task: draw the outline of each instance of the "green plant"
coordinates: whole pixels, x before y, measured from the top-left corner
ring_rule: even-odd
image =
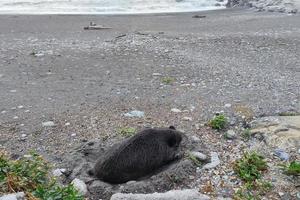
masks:
[[[61,200],[59,199],[68,200],[81,200],[83,199],[81,195],[79,195],[78,191],[70,184],[65,187],[61,187],[55,184],[47,188],[40,186],[39,185],[33,193],[34,196],[39,198],[42,199],[48,200],[50,199],[54,199]]]
[[[262,174],[262,170],[263,171],[267,170],[267,164],[264,159],[264,157],[260,155],[255,152],[246,152],[241,159],[237,160],[234,165],[234,171],[238,174],[241,179],[247,182],[250,181],[254,181],[257,179],[261,178]]]
[[[250,129],[244,129],[242,132],[241,136],[242,136],[245,141],[246,139],[246,141],[250,139],[251,135],[251,133]]]
[[[226,117],[222,114],[216,116],[211,120],[209,122],[209,126],[210,126],[214,129],[220,130],[225,128],[228,122]]]
[[[261,180],[256,180],[252,182],[247,182],[236,191],[234,195],[234,199],[237,200],[260,200],[263,195],[270,191],[273,187],[273,186],[270,182]]]
[[[124,137],[129,137],[133,136],[136,132],[136,129],[132,127],[122,127],[124,128],[120,128],[118,132],[118,133]]]
[[[282,167],[284,171],[285,174],[290,175],[299,176],[300,174],[300,162],[296,161],[292,161],[291,163],[284,165],[282,165]]]
[[[167,84],[171,84],[177,80],[173,77],[163,77],[162,79],[162,83]]]
[[[189,152],[187,155],[188,158],[197,166],[201,166],[202,165],[201,162],[202,161],[200,161],[193,155]]]
[[[4,194],[14,192],[23,192],[27,195],[28,199],[55,200],[83,200],[83,198],[73,186],[73,185],[64,186],[60,186],[56,181],[56,180],[49,176],[49,170],[51,169],[49,165],[42,157],[32,151],[29,156],[23,157],[18,160],[10,160],[8,156],[0,151],[0,194]]]
[[[278,116],[296,116],[300,115],[300,113],[294,112],[282,112],[278,114],[280,115]]]

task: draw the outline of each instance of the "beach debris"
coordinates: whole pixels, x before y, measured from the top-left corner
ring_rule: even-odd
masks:
[[[108,27],[100,25],[95,24],[97,23],[91,22],[90,21],[90,25],[85,27],[84,26],[84,30],[99,30],[108,29],[112,29],[112,27]]]
[[[115,37],[116,39],[121,38],[126,36],[126,34],[121,34],[123,35],[119,35]]]
[[[195,15],[191,18],[206,18],[206,16],[204,15]]]
[[[144,117],[144,112],[142,111],[136,110],[134,110],[129,112],[123,115],[126,117]]]
[[[43,121],[42,126],[46,127],[50,127],[55,126],[55,125],[53,121],[46,121],[48,122],[44,122]]]

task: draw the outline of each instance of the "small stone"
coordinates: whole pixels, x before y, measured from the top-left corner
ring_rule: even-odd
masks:
[[[233,105],[230,104],[225,104],[224,107],[229,108]]]
[[[282,192],[278,192],[279,196],[283,196],[285,194]]]
[[[220,160],[217,153],[215,152],[211,152],[211,162],[203,166],[203,169],[211,169],[216,167],[220,164]]]
[[[75,178],[71,183],[80,193],[80,194],[84,195],[87,194],[87,185],[81,180],[77,178]]]
[[[70,124],[68,121],[66,124],[65,122],[65,126],[69,126]]]
[[[34,53],[34,56],[37,57],[41,57],[45,55],[44,53],[40,52],[36,53]]]
[[[44,122],[43,121],[42,126],[46,127],[50,127],[55,126],[55,125],[53,121],[46,121],[48,122]]]
[[[75,137],[76,135],[76,133],[72,133],[71,136],[71,137]]]
[[[226,138],[229,139],[234,139],[236,136],[236,134],[234,130],[228,130],[225,135]]]
[[[0,200],[25,200],[25,193],[23,192],[19,192],[17,193],[4,195],[0,197]]]
[[[198,130],[200,130],[200,124],[195,124],[195,128]]]
[[[145,115],[143,111],[134,110],[130,112],[129,112],[123,115],[126,117],[144,117],[144,115]]]
[[[27,136],[26,134],[22,134],[21,137],[23,138]]]
[[[207,160],[207,156],[204,154],[200,152],[193,151],[192,150],[191,155],[195,157],[199,160],[202,161],[206,161]]]
[[[298,150],[298,154],[300,154],[300,147]]]
[[[53,174],[53,176],[58,177],[62,175],[63,175],[64,172],[66,172],[66,169],[56,169],[52,172]]]
[[[156,76],[162,76],[162,74],[158,73],[154,73],[151,75]]]
[[[296,195],[297,199],[300,200],[300,193],[299,191]]]
[[[23,112],[27,113],[31,111],[30,110],[26,110]]]
[[[194,142],[200,142],[201,141],[199,137],[198,139],[198,137],[193,135],[192,137],[191,135],[191,140]]]
[[[13,119],[18,119],[19,117],[18,116],[14,116]]]
[[[274,154],[280,158],[280,159],[285,161],[289,160],[289,154],[287,153],[282,149],[276,149],[274,152]]]
[[[23,105],[19,105],[18,108],[21,109],[25,107]]]
[[[2,112],[1,110],[1,114],[4,114],[8,111],[3,110]]]
[[[10,90],[11,93],[16,93],[18,91],[16,90]]]
[[[172,107],[171,112],[177,113],[181,113],[182,111],[176,108],[173,108]]]
[[[192,118],[190,117],[183,117],[183,120],[186,121],[192,121]]]

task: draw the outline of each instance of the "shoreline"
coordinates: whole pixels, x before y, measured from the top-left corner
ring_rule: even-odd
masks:
[[[236,116],[236,105],[242,105],[257,117],[263,115],[275,115],[281,112],[293,111],[300,112],[299,74],[297,67],[299,63],[299,24],[299,15],[291,15],[276,13],[258,13],[253,11],[240,9],[228,9],[224,10],[198,12],[207,17],[202,19],[192,18],[196,13],[123,16],[8,16],[0,15],[1,60],[0,65],[1,98],[0,103],[0,133],[3,137],[1,146],[22,154],[27,149],[37,149],[44,154],[52,155],[58,145],[64,153],[69,148],[63,143],[72,139],[72,144],[78,143],[81,139],[98,138],[98,132],[115,133],[119,126],[131,123],[121,115],[135,109],[144,111],[146,116],[159,119],[151,125],[158,126],[168,126],[173,123],[183,129],[191,130],[191,126],[204,123],[216,112],[224,112],[229,116]],[[193,109],[189,115],[194,119],[188,123],[170,113],[171,108]],[[82,29],[92,21],[102,26],[111,26],[113,29],[88,31]],[[53,129],[41,126],[46,121],[54,121],[57,126]],[[163,78],[173,77],[175,81],[170,85],[162,82]],[[92,122],[97,115],[101,116],[96,122]],[[16,142],[18,147],[12,148]],[[142,125],[148,124],[147,119]],[[74,132],[77,136],[72,138]]]

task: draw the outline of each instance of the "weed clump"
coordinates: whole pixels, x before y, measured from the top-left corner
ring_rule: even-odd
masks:
[[[300,176],[300,162],[296,161],[293,161],[290,163],[282,166],[284,173],[288,175],[299,176]]]
[[[161,82],[168,85],[171,84],[177,80],[173,77],[163,77],[161,81],[163,81]]]
[[[244,183],[236,192],[234,196],[234,200],[260,200],[262,196],[271,190],[273,186],[270,182],[261,179],[262,177],[262,172],[266,170],[267,170],[267,164],[263,156],[260,155],[255,152],[246,152],[241,159],[237,160],[234,165],[234,170],[238,175],[244,182]]]
[[[136,131],[136,129],[132,127],[122,127],[124,128],[120,128],[118,131],[119,134],[124,137],[130,137],[134,135],[135,135]]]
[[[216,115],[212,120],[210,120],[208,124],[214,129],[220,130],[225,128],[228,123],[228,121],[226,117],[224,116],[226,115],[221,114],[220,115]]]
[[[255,152],[251,152],[249,153],[245,153],[243,157],[235,163],[234,170],[237,173],[241,179],[247,182],[251,181],[255,181],[257,179],[261,178],[262,174],[262,170],[263,171],[267,170],[267,164],[264,159],[263,156],[260,155]]]
[[[246,141],[248,141],[251,137],[251,133],[250,129],[246,128],[248,129],[243,130],[243,132],[241,134],[242,138]]]
[[[3,194],[19,192],[24,192],[28,199],[36,199],[47,200],[51,199],[72,200],[82,200],[84,199],[75,188],[71,185],[65,186],[61,186],[57,183],[55,179],[50,177],[49,174],[50,167],[48,163],[39,155],[33,152],[31,152],[29,156],[24,157],[18,160],[10,160],[8,156],[4,153],[0,151],[0,194]]]

